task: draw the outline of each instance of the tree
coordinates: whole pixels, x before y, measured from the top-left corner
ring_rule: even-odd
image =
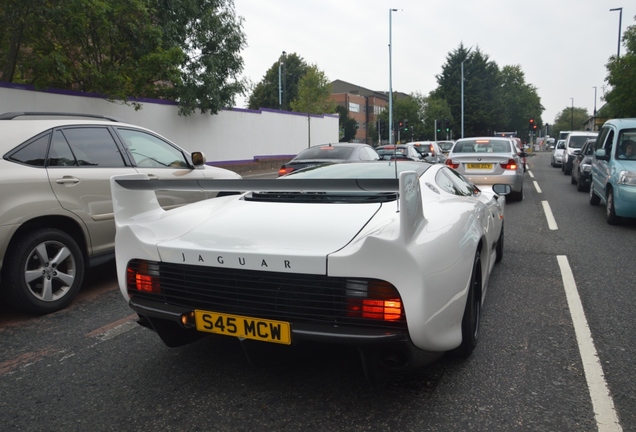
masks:
[[[503,131],[516,131],[518,136],[526,136],[528,125],[529,118],[537,119],[537,124],[538,128],[542,127],[543,123],[540,119],[544,108],[541,104],[536,87],[526,83],[524,74],[520,66],[504,66],[501,71],[501,90],[500,94],[501,104],[501,119],[496,130]]]
[[[497,64],[478,48],[474,50],[465,48],[461,43],[458,48],[449,54],[441,74],[437,76],[438,86],[429,96],[432,100],[444,100],[450,109],[450,118],[453,125],[453,136],[457,137],[461,135],[462,98],[461,83],[463,66],[464,89],[463,93],[464,111],[464,136],[492,135],[496,131],[516,131],[520,134],[527,129],[527,120],[531,117],[539,119],[543,109],[535,87],[525,82],[524,74],[519,66],[507,66],[500,70]],[[428,113],[426,118],[432,118]]]
[[[555,118],[554,124],[551,128],[554,136],[558,137],[561,131],[580,130],[582,129],[582,125],[590,118],[586,108],[572,107],[566,107],[565,109],[559,112]]]
[[[354,139],[358,129],[358,125],[356,120],[350,117],[346,108],[342,106],[337,106],[336,109],[339,115],[339,128],[341,132],[340,141],[343,142],[351,142],[352,139]],[[369,127],[372,126],[371,123],[367,129],[367,134],[371,133],[370,132]]]
[[[633,25],[628,27],[624,34],[622,39],[626,47],[626,53],[621,57],[612,56],[606,66],[608,71],[608,75],[605,79],[612,88],[603,97],[609,106],[609,116],[619,118],[636,117],[636,26]]]
[[[242,19],[236,17],[232,0],[49,0],[7,0],[6,6],[0,10],[0,25],[6,30],[0,40],[0,79],[11,82],[32,84],[39,88],[50,87],[100,93],[112,100],[127,100],[139,98],[164,98],[179,102],[181,115],[191,114],[194,110],[215,113],[225,106],[233,106],[236,94],[245,94],[246,82],[237,78],[243,68],[243,61],[239,54],[245,43],[245,36],[242,31]]]
[[[336,103],[330,99],[331,91],[331,85],[324,72],[318,69],[316,65],[309,66],[305,75],[300,78],[298,85],[298,95],[290,104],[293,110],[299,112],[304,112],[310,114],[317,114],[334,113],[336,110]]]
[[[305,61],[295,53],[291,53],[280,57],[268,70],[263,78],[254,88],[248,99],[248,108],[253,109],[265,108],[289,110],[289,103],[298,97],[298,84],[301,78],[306,74],[309,67]],[[279,104],[279,62],[281,65],[281,85],[283,92],[281,99],[282,107]]]

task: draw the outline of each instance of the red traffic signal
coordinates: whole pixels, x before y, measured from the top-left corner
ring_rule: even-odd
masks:
[[[536,129],[536,125],[533,118],[530,118],[529,121],[529,130],[531,130],[531,131]]]

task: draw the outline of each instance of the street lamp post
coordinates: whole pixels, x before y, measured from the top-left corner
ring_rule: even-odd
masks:
[[[390,8],[389,11],[389,145],[394,144],[393,136],[394,132],[393,117],[393,108],[392,85],[392,11],[399,11],[402,9],[394,9]]]
[[[598,87],[594,86],[594,102],[593,121],[593,131],[596,131],[596,117],[597,111],[596,107],[597,95],[597,88]]]
[[[464,63],[465,60],[461,62],[461,138],[464,138]]]
[[[282,81],[282,75],[281,70],[283,66],[284,68],[284,63],[280,58],[279,61],[278,74],[279,100],[279,110],[282,110],[283,106],[282,99],[283,92]],[[286,55],[286,51],[282,51],[282,59]]]
[[[573,104],[574,98],[571,98],[571,104],[572,102],[571,109],[571,127],[570,129],[571,131],[574,130],[573,127],[573,107],[574,109]]]
[[[618,7],[620,8],[613,8],[609,10],[612,11],[619,11],[619,22],[618,37],[618,41],[617,58],[621,57],[620,56],[620,45],[621,41],[622,13],[622,7]]]

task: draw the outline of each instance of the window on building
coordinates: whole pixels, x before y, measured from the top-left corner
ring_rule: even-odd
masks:
[[[359,113],[360,111],[360,105],[356,103],[350,102],[349,103],[349,110],[350,112],[354,112]]]

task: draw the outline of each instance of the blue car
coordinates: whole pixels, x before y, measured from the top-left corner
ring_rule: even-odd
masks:
[[[602,202],[606,205],[606,219],[608,223],[614,225],[620,223],[623,217],[630,218],[636,218],[636,117],[627,119],[611,119],[606,122],[599,132],[592,160],[590,194],[589,203],[596,206]]]

